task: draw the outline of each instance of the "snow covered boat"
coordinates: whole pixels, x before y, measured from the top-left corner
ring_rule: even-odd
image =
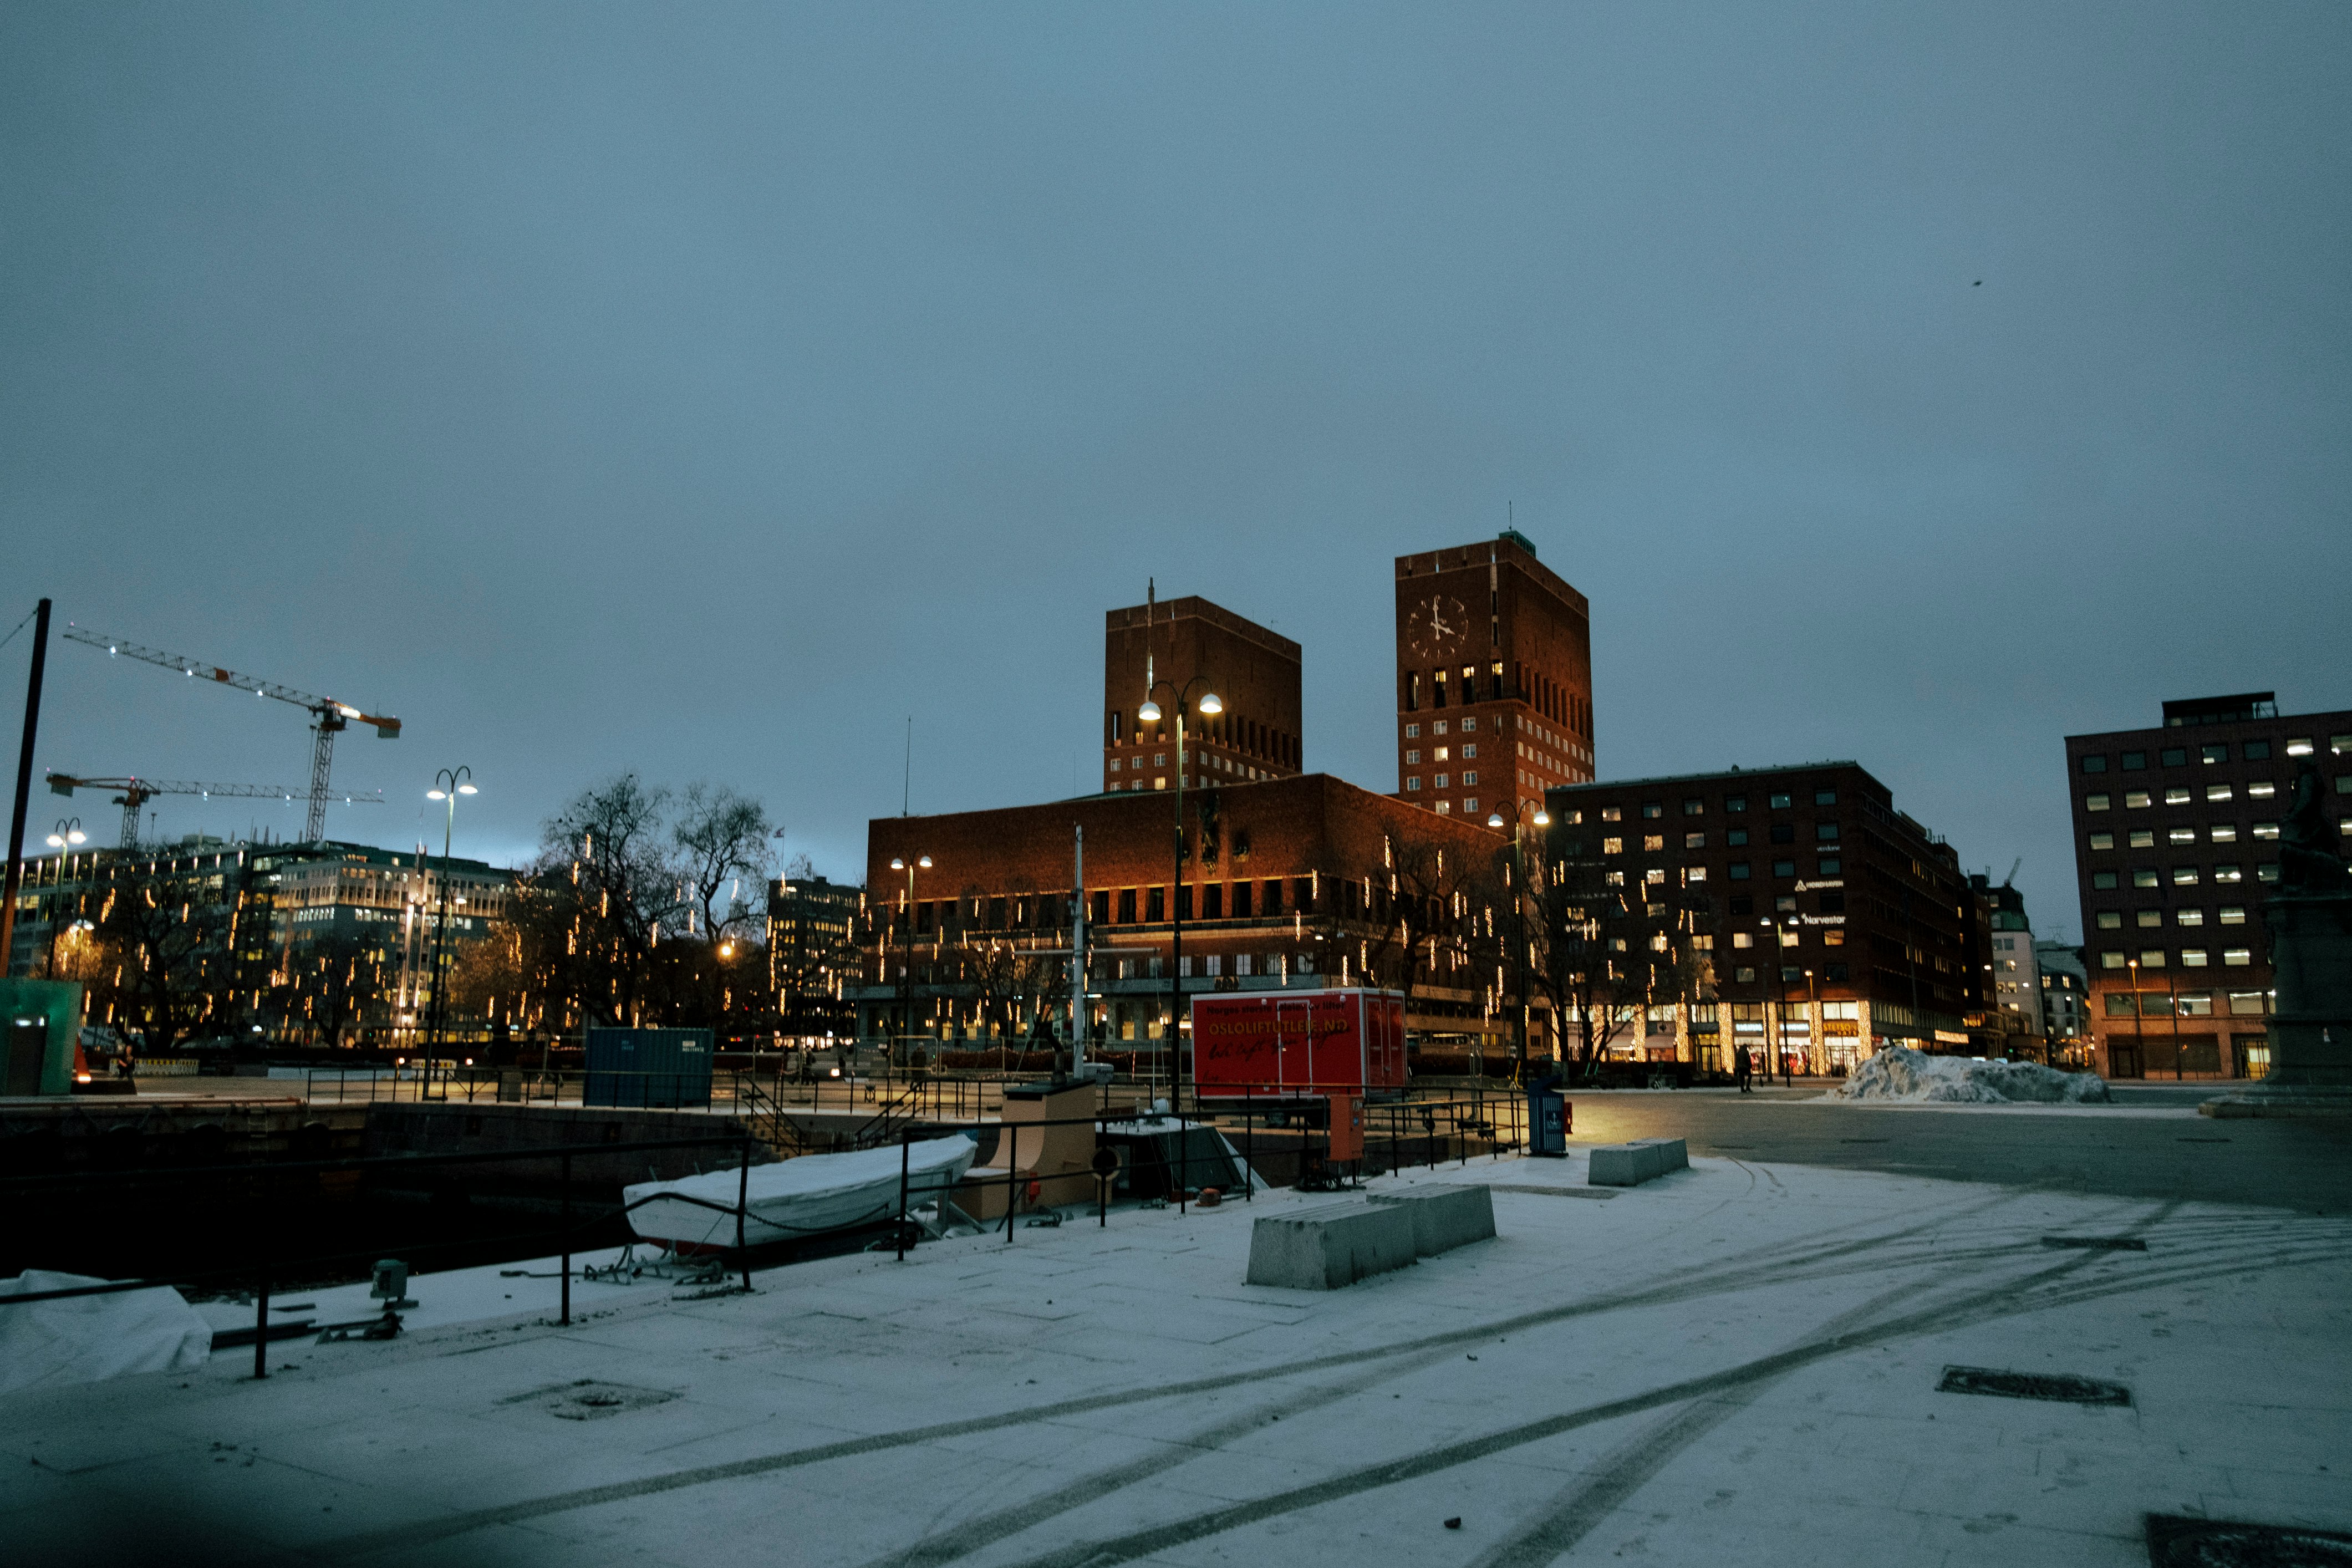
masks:
[[[743,1236],[747,1244],[762,1244],[863,1226],[888,1219],[899,1210],[902,1151],[898,1145],[841,1153],[804,1156],[750,1168]],[[631,1226],[639,1237],[670,1244],[682,1251],[734,1247],[737,1235],[736,1205],[745,1179],[739,1167],[676,1180],[633,1184],[623,1188]],[[929,1205],[957,1185],[976,1157],[977,1145],[970,1136],[956,1134],[912,1144],[904,1151],[908,1208]]]

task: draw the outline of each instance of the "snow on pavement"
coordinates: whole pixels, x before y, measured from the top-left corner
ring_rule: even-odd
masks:
[[[1252,1215],[1330,1197],[1279,1193],[1211,1211],[1129,1210],[1087,1223],[924,1246],[905,1263],[863,1254],[760,1273],[755,1293],[688,1301],[635,1290],[565,1331],[531,1313],[426,1330],[393,1343],[284,1347],[282,1372],[256,1384],[226,1355],[201,1371],[0,1399],[0,1526],[36,1560],[68,1563],[76,1532],[163,1506],[182,1528],[267,1543],[287,1562],[1033,1564],[1121,1562],[1474,1564],[1651,1557],[1662,1562],[2145,1563],[2141,1516],[2152,1510],[2352,1529],[2343,1456],[2352,1445],[2352,1225],[2273,1211],[2111,1199],[1714,1158],[1606,1202],[1577,1201],[1583,1160],[1491,1162],[1374,1183],[1489,1181],[1500,1236],[1338,1292],[1292,1292],[1242,1284]],[[1936,1392],[1947,1365],[2077,1374],[2127,1385],[2130,1406],[2099,1407]],[[2043,1237],[2141,1239],[2147,1251],[2046,1245]]]

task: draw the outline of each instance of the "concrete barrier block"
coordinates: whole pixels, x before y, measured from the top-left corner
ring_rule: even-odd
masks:
[[[1341,1288],[1372,1275],[1412,1265],[1417,1255],[1413,1214],[1402,1205],[1349,1202],[1257,1217],[1254,1225],[1246,1283],[1290,1289],[1322,1289]]]
[[[1689,1169],[1685,1141],[1679,1138],[1673,1139],[1654,1138],[1633,1141],[1637,1144],[1655,1147],[1659,1152],[1661,1174],[1675,1170]]]
[[[1596,1147],[1591,1153],[1587,1184],[1625,1187],[1634,1186],[1688,1165],[1685,1142],[1679,1139],[1648,1139],[1620,1145]]]
[[[1412,1217],[1416,1253],[1421,1257],[1431,1257],[1469,1243],[1496,1237],[1491,1192],[1487,1186],[1449,1184],[1414,1187],[1372,1195],[1371,1202],[1404,1208]]]

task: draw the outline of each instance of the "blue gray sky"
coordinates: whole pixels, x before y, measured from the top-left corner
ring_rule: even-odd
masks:
[[[337,835],[413,844],[434,769],[467,763],[483,787],[458,822],[458,851],[516,857],[563,796],[623,767],[756,793],[823,871],[858,874],[866,818],[898,810],[906,718],[917,812],[1035,801],[1097,779],[1101,612],[1143,593],[1202,593],[1305,644],[1309,766],[1392,788],[1391,559],[1517,524],[1591,601],[1603,777],[1853,756],[1996,877],[2015,858],[2039,926],[2076,929],[2060,737],[2153,721],[2163,698],[2273,687],[2290,709],[2352,706],[2344,647],[2352,11],[2339,5],[790,6],[18,5],[0,10],[0,568],[9,624],[45,592],[66,618],[402,716],[403,740],[345,739],[337,780],[395,803],[331,817]],[[299,713],[55,646],[39,767],[300,784],[310,752]],[[163,832],[299,831],[296,809],[163,801]],[[0,721],[14,740],[25,638],[0,656]],[[33,838],[68,804],[37,794]]]

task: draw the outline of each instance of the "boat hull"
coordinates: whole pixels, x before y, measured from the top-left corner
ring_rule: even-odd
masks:
[[[899,1212],[903,1151],[895,1145],[839,1154],[810,1155],[750,1169],[741,1235],[745,1245],[757,1246],[864,1227],[887,1220]],[[719,1171],[673,1181],[639,1184],[623,1189],[631,1229],[641,1238],[666,1243],[682,1251],[730,1249],[738,1240],[736,1204],[748,1181],[740,1171]],[[973,1140],[959,1134],[908,1145],[903,1152],[907,1206],[921,1207],[958,1184],[978,1152]]]

